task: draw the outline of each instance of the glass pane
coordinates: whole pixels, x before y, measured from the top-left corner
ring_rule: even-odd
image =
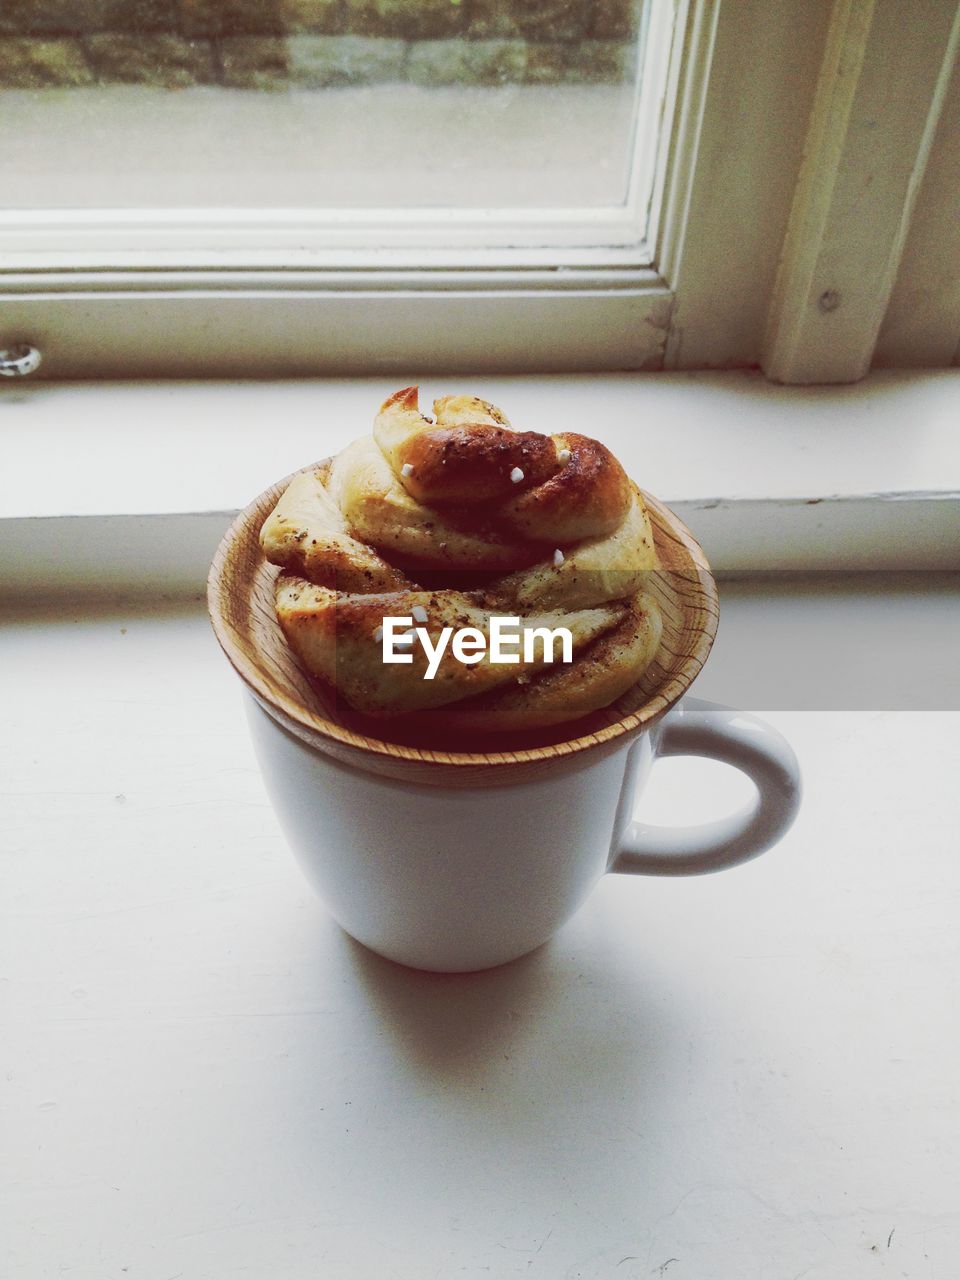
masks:
[[[0,7],[0,109],[3,117],[5,174],[0,203],[5,209],[342,208],[578,209],[624,205],[633,169],[645,0],[5,0]]]

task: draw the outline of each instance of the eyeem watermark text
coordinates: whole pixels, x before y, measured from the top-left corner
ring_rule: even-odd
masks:
[[[441,630],[435,643],[425,626],[413,626],[414,618],[410,616],[384,617],[381,638],[383,662],[389,664],[412,664],[413,649],[418,641],[428,659],[424,679],[433,680],[448,646],[453,657],[464,665],[474,665],[486,657],[494,664],[532,663],[542,659],[546,664],[555,661],[554,650],[559,642],[561,663],[570,663],[573,659],[572,634],[568,628],[522,627],[520,617],[495,615],[490,618],[489,638],[479,628],[465,627],[457,629],[447,626]]]

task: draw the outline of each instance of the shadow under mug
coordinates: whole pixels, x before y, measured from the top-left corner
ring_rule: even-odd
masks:
[[[442,750],[389,739],[339,708],[334,693],[310,681],[289,651],[275,616],[274,595],[278,569],[263,559],[258,532],[290,478],[260,494],[236,519],[219,546],[208,579],[208,607],[217,639],[247,688],[250,729],[268,792],[294,853],[336,920],[358,941],[391,960],[422,969],[451,972],[484,969],[512,960],[541,945],[574,913],[604,873],[697,874],[735,865],[771,847],[791,825],[800,799],[799,769],[791,748],[776,730],[754,717],[685,697],[710,652],[719,617],[716,586],[700,547],[684,524],[658,500],[644,493],[661,567],[649,575],[647,589],[658,601],[664,625],[659,653],[634,687],[615,704],[532,744],[484,751]],[[658,755],[702,755],[736,766],[756,783],[756,800],[733,818],[697,827],[648,828],[633,821],[634,803]]]

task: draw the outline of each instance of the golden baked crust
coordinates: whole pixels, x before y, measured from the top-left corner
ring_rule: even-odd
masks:
[[[429,715],[438,727],[487,731],[540,728],[574,719],[608,704],[627,691],[653,659],[662,623],[656,604],[643,590],[646,575],[658,565],[642,495],[607,448],[584,435],[565,431],[551,436],[513,430],[499,409],[472,396],[446,396],[434,402],[434,421],[420,414],[416,386],[389,396],[375,419],[373,435],[354,442],[329,463],[294,478],[260,531],[266,558],[289,571],[277,581],[277,613],[286,638],[306,670],[335,686],[349,705],[370,716]],[[571,663],[461,664],[447,649],[432,680],[423,679],[427,659],[417,644],[412,665],[384,665],[377,630],[385,616],[411,616],[417,606],[417,621],[436,642],[442,627],[473,627],[489,638],[492,615],[520,616],[523,626],[570,629],[575,654]]]
[[[472,627],[489,637],[491,611],[470,594],[454,590],[430,592],[415,589],[367,595],[337,592],[300,578],[283,577],[278,584],[277,608],[286,637],[306,668],[335,686],[348,703],[370,715],[389,716],[426,711],[512,684],[547,669],[541,644],[532,661],[510,665],[490,663],[487,654],[475,665],[463,666],[447,646],[433,680],[423,679],[428,662],[420,646],[411,649],[411,664],[384,665],[376,632],[385,616],[410,616],[416,606],[423,610],[428,620],[422,624],[435,640],[443,627]],[[608,605],[593,609],[532,615],[524,619],[526,626],[554,628],[562,624],[571,631],[575,656],[599,637],[605,638],[625,616],[624,608]]]

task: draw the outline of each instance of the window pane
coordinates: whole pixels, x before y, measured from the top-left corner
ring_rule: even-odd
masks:
[[[638,161],[636,139],[646,12],[643,0],[6,0],[0,8],[0,82],[6,176],[0,201],[7,210],[207,208],[549,210],[625,207]]]

